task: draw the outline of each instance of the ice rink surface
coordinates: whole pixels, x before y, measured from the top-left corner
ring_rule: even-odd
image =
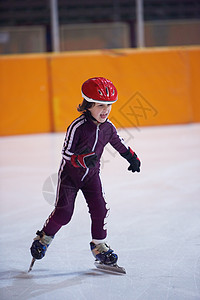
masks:
[[[94,266],[94,260],[89,250],[90,234],[90,220],[87,207],[81,192],[77,198],[75,212],[71,222],[60,230],[49,248],[44,259],[36,262],[32,271],[27,273],[31,259],[29,248],[37,230],[41,228],[47,217],[53,209],[53,199],[55,195],[55,179],[59,166],[64,133],[8,137],[1,138],[0,214],[0,299],[16,299],[23,300],[30,299],[105,300],[195,300],[200,299],[200,124],[190,124],[188,125],[124,129],[119,131],[126,141],[136,152],[142,161],[141,173],[132,173],[127,171],[128,163],[110,147],[105,148],[102,161],[102,179],[110,214],[107,220],[108,236],[107,241],[119,256],[119,265],[126,267],[127,275],[114,275],[97,270]]]

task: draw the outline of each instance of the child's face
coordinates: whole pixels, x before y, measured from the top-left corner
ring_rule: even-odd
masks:
[[[89,110],[94,118],[99,122],[102,123],[104,123],[108,117],[109,114],[111,110],[111,106],[113,105],[109,104],[102,104],[94,103],[96,104],[89,109]]]

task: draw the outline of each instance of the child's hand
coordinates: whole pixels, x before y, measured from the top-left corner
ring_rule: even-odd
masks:
[[[124,153],[120,155],[123,156],[130,164],[130,166],[128,168],[129,171],[136,172],[140,172],[140,167],[141,163],[139,159],[136,154],[137,153],[134,153],[132,149],[129,146],[129,149]]]
[[[93,168],[95,165],[98,159],[96,154],[94,153],[96,152],[91,152],[89,153],[82,154],[76,155],[72,155],[71,160],[72,165],[77,168],[78,167],[89,168]]]
[[[135,171],[140,172],[140,167],[141,163],[139,159],[135,153],[134,153],[132,157],[130,162],[130,166],[128,168],[129,171],[135,172],[137,172]]]

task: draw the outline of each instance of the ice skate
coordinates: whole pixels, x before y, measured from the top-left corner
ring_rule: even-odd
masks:
[[[52,241],[53,240],[53,236],[48,236],[42,231],[37,231],[36,235],[37,234],[36,238],[34,238],[34,242],[32,244],[31,249],[30,247],[31,253],[34,259],[42,259],[45,255],[46,251],[48,247]]]
[[[118,258],[117,254],[113,253],[113,251],[107,244],[103,243],[97,244],[97,245],[92,242],[90,244],[91,250],[96,260],[95,259],[95,263],[94,263],[97,268],[108,272],[117,273],[126,274],[126,272],[124,268],[117,265],[117,262]]]
[[[95,259],[106,265],[114,264],[116,263],[118,258],[117,254],[113,253],[113,250],[105,243],[101,243],[96,245],[95,243],[91,242],[90,245],[91,250],[93,255],[94,255]]]

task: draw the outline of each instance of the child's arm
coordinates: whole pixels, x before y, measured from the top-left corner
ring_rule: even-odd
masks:
[[[71,161],[71,157],[76,153],[80,154],[83,154],[83,152],[81,153],[78,151],[77,152],[77,147],[79,143],[79,138],[82,133],[82,132],[81,128],[85,121],[85,117],[83,115],[73,121],[67,129],[67,131],[65,137],[64,144],[62,150],[62,154],[63,158],[67,161]]]
[[[112,123],[113,129],[113,133],[111,138],[110,143],[119,153],[119,154],[127,160],[130,164],[130,165],[128,168],[129,171],[136,172],[140,172],[140,167],[141,163],[135,152],[129,147],[125,144],[124,140],[120,137],[114,125]]]

